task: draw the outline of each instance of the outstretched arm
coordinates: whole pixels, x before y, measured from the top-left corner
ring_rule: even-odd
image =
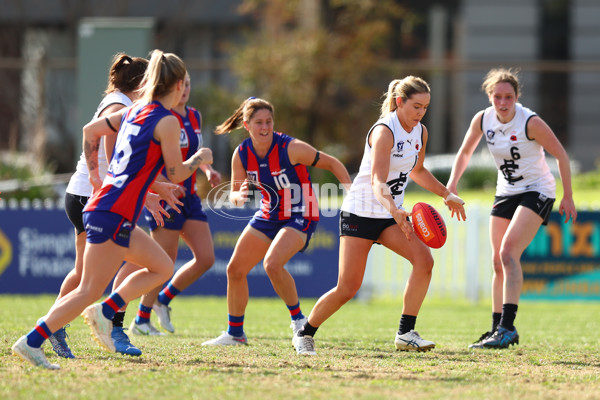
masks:
[[[312,146],[305,142],[295,138],[289,145],[288,153],[291,164],[301,164],[327,170],[333,173],[346,190],[349,190],[352,182],[346,167],[335,157],[323,152],[317,150]]]
[[[447,184],[448,189],[454,194],[458,194],[457,187],[459,180],[466,169],[471,157],[475,150],[483,134],[481,127],[481,122],[483,115],[483,110],[474,116],[471,122],[460,149],[454,161],[449,180]]]
[[[466,220],[466,216],[464,208],[464,201],[454,194],[440,182],[435,177],[428,169],[424,167],[425,154],[428,138],[428,132],[425,126],[423,126],[423,144],[419,152],[419,157],[417,162],[410,174],[410,178],[420,186],[433,193],[443,198],[445,203],[451,211],[451,218],[456,214],[458,220]]]

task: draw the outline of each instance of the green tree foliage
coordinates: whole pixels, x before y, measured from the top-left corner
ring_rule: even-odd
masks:
[[[274,104],[276,111],[276,129],[302,139],[339,157],[349,164],[349,169],[356,169],[362,153],[365,134],[378,115],[381,95],[386,91],[388,82],[395,78],[398,64],[394,59],[393,44],[402,33],[402,26],[411,26],[415,16],[392,0],[246,0],[240,11],[253,17],[256,25],[243,45],[234,50],[232,68],[240,79],[240,88],[244,94],[265,98]]]

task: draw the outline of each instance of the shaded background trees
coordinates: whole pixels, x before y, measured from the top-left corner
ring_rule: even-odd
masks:
[[[246,0],[241,8],[242,12],[251,15],[257,29],[248,34],[245,44],[232,48],[232,69],[239,78],[238,90],[244,94],[264,97],[273,103],[276,109],[276,129],[286,132],[334,154],[349,164],[349,169],[355,170],[362,154],[362,145],[367,130],[377,118],[379,110],[379,98],[385,91],[390,80],[394,77],[394,41],[405,20],[419,18],[392,0],[358,2],[346,0],[318,1]]]

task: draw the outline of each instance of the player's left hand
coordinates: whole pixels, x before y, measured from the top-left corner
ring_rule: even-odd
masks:
[[[205,172],[207,178],[209,182],[213,188],[217,186],[221,183],[221,178],[222,180],[221,174],[217,171],[211,168],[212,169],[207,169]]]
[[[183,204],[178,198],[185,196],[185,188],[179,185],[168,182],[161,182],[155,181],[152,186],[152,190],[157,193],[160,197],[160,199],[164,200],[169,206],[177,212],[182,213],[178,206],[183,206]]]
[[[411,213],[401,209],[397,209],[392,212],[392,215],[397,224],[398,224],[408,240],[410,241],[413,233],[414,232],[412,224],[408,218],[411,216]]]
[[[563,197],[560,204],[559,209],[559,213],[561,216],[565,216],[565,224],[570,220],[573,222],[575,222],[577,218],[577,212],[575,207],[573,197]]]
[[[451,219],[455,214],[458,220],[466,221],[466,213],[464,207],[465,202],[458,196],[451,192],[450,191],[444,200],[445,206],[446,204],[451,212]]]
[[[163,227],[164,223],[163,215],[169,217],[169,213],[164,209],[160,203],[160,196],[155,193],[148,193],[145,204],[146,209],[150,212],[156,222],[158,226]]]

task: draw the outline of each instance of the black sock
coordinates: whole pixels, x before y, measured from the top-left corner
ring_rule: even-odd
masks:
[[[502,313],[498,313],[494,312],[492,314],[492,318],[493,320],[491,332],[493,332],[498,329],[497,328],[500,323]]]
[[[123,327],[123,323],[125,314],[125,312],[116,312],[112,320],[114,328],[115,327]]]
[[[514,319],[515,321],[518,305],[514,304],[507,303],[503,305],[503,310],[501,319],[500,326],[511,331],[515,331],[514,324]]]
[[[417,316],[413,316],[404,314],[402,314],[399,326],[399,331],[397,332],[401,335],[405,333],[409,332],[414,329],[416,322],[416,320]]]
[[[307,321],[304,326],[297,334],[299,336],[309,336],[314,337],[319,327],[314,327]]]

